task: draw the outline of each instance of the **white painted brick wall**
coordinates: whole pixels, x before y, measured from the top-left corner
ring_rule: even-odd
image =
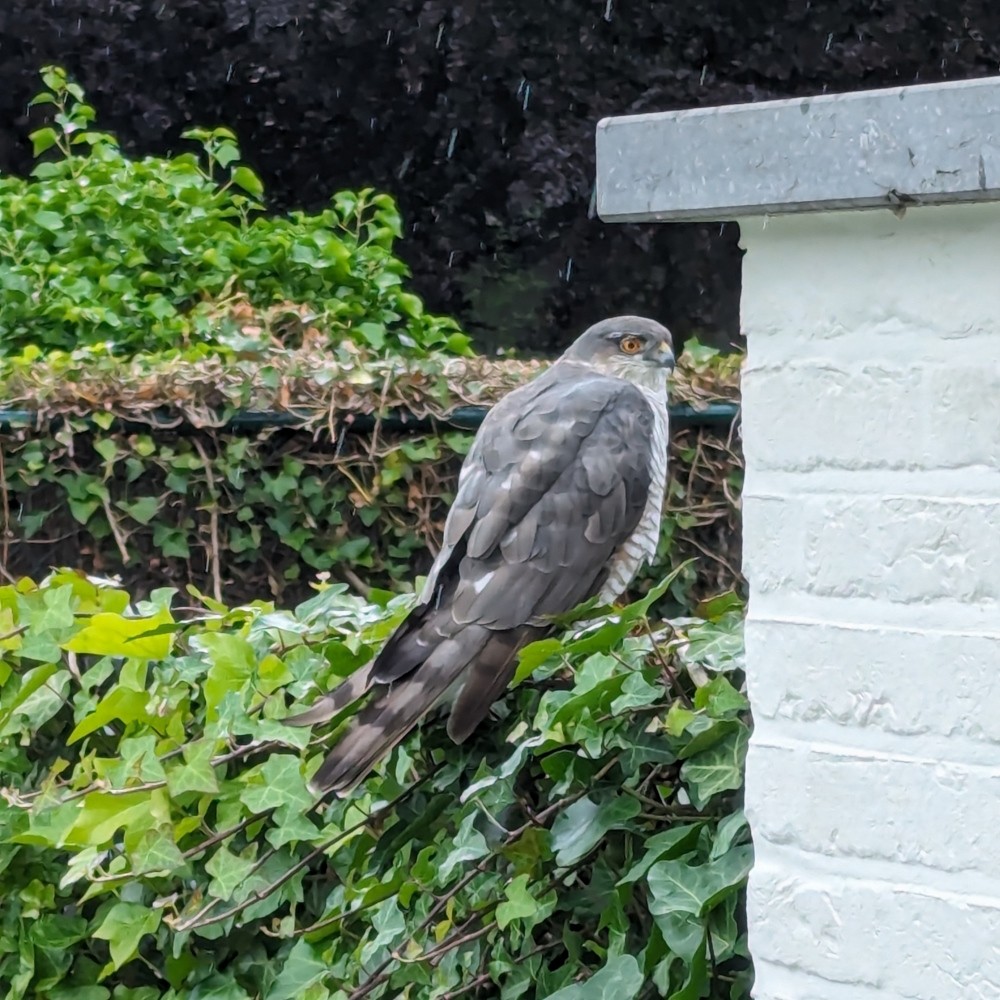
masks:
[[[1000,997],[1000,582],[1000,205],[962,205],[909,210],[901,220],[887,212],[799,215],[744,221],[743,321],[750,349],[743,390],[747,479],[744,497],[744,564],[752,587],[747,634],[748,676],[756,726],[748,761],[747,798],[757,857],[749,888],[750,944],[757,968],[756,1000],[981,1000]]]

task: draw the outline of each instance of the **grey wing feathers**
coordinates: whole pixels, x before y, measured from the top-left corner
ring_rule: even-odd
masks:
[[[560,362],[535,381],[508,395],[489,412],[463,465],[457,494],[445,525],[443,544],[419,601],[351,691],[335,703],[350,703],[358,689],[373,687],[375,695],[314,778],[317,789],[349,789],[446,694],[455,695],[448,731],[458,743],[472,732],[512,678],[518,649],[546,632],[545,617],[567,611],[600,591],[617,548],[635,531],[648,498],[653,418],[651,406],[636,387],[570,362]]]

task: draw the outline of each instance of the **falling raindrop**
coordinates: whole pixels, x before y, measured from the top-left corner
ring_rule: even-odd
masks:
[[[447,149],[447,153],[446,155],[447,159],[451,159],[453,154],[458,132],[458,127],[452,129]]]
[[[388,46],[391,42],[393,35],[393,30],[389,29],[386,36],[385,45]]]
[[[448,262],[448,267],[451,268],[455,257],[457,255],[457,251],[450,251]]]
[[[704,86],[705,81],[707,73],[707,64],[704,64],[701,71],[700,80],[700,85]]]
[[[597,198],[596,185],[591,187],[592,188],[588,210],[588,218],[593,219],[596,215],[596,208]]]
[[[442,40],[445,28],[444,23],[439,26],[435,47],[439,49],[441,45]]]
[[[373,116],[370,119],[370,131],[374,132],[375,130],[377,118]]]
[[[529,82],[525,88],[523,101],[522,106],[522,111],[526,111],[528,106],[529,101],[531,92],[531,86]]]
[[[613,8],[613,0],[607,0],[605,9],[603,17],[606,22],[610,22],[612,20]]]
[[[526,79],[522,77],[519,83],[517,91],[517,96],[520,97],[523,91],[524,87],[526,83]]]
[[[229,62],[226,78],[227,82],[231,81],[233,75],[234,69],[234,64]]]
[[[413,154],[412,151],[407,153],[397,174],[398,179],[402,180],[408,170],[413,158]]]
[[[567,261],[565,272],[565,281],[569,282],[572,273],[573,261],[572,257],[569,257]]]
[[[834,33],[830,32],[827,37],[824,51],[828,52],[830,48],[832,43],[833,34]]]

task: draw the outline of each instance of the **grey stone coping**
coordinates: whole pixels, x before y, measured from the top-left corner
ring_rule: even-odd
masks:
[[[597,212],[604,221],[668,221],[721,220],[776,213],[886,207],[898,210],[908,205],[1000,200],[1000,76],[984,79],[603,119],[597,126]]]

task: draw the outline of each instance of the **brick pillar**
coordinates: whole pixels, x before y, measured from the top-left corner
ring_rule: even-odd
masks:
[[[749,896],[750,943],[758,974],[757,1000],[859,1000],[894,997],[946,1000],[1000,996],[1000,869],[994,844],[1000,825],[1000,206],[993,204],[913,209],[900,220],[886,212],[788,216],[742,223],[745,257],[742,311],[750,350],[743,380],[744,440],[748,471],[744,499],[744,566],[752,588],[747,630],[750,695],[757,724],[748,759],[747,800],[757,854]]]
[[[741,305],[750,353],[744,379],[744,564],[750,584],[746,671],[756,726],[749,750],[746,797],[757,856],[747,892],[750,945],[757,973],[755,1000],[976,1000],[1000,997],[1000,324],[1000,78],[611,119],[597,126],[598,212],[607,221],[739,220],[745,248]]]

